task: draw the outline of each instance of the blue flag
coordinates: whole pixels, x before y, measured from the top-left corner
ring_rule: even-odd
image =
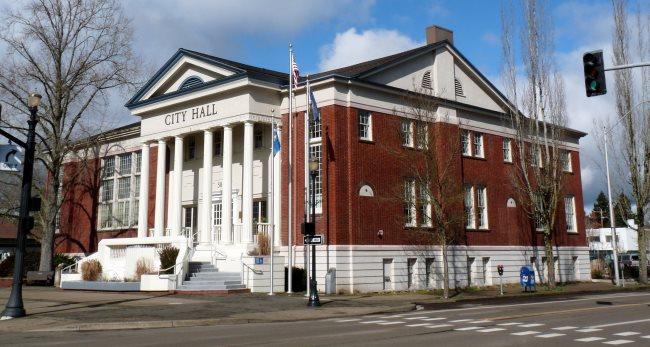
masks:
[[[315,100],[314,95],[312,91],[310,91],[310,93],[309,98],[310,96],[311,111],[313,118],[314,123],[317,123],[319,119],[319,113],[317,105]]]
[[[273,156],[274,156],[281,150],[281,146],[279,137],[277,131],[277,129],[273,129],[273,144],[272,148],[273,152]]]

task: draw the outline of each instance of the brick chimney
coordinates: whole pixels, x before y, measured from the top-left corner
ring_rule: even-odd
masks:
[[[453,31],[436,25],[433,25],[426,28],[426,36],[427,44],[437,43],[441,41],[446,40],[453,44]]]

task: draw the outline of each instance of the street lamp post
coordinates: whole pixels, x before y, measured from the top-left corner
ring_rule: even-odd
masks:
[[[311,244],[311,254],[312,258],[311,265],[310,293],[308,305],[310,307],[317,307],[321,306],[317,290],[316,271],[316,250],[315,244]],[[317,158],[312,157],[309,162],[310,179],[311,193],[311,221],[314,225],[314,231],[315,229],[315,181],[318,171],[319,166],[319,162]]]
[[[33,218],[29,216],[31,206],[31,194],[33,171],[35,152],[35,130],[37,122],[37,112],[42,96],[33,92],[28,98],[28,106],[30,113],[30,118],[28,122],[28,136],[25,148],[25,159],[23,169],[22,186],[21,195],[16,250],[15,254],[12,290],[5,309],[2,313],[2,319],[8,319],[26,316],[26,312],[23,305],[22,292],[22,288],[24,268],[24,260],[27,234],[33,226]]]

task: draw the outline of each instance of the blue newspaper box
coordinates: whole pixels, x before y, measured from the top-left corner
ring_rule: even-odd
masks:
[[[533,266],[523,266],[520,270],[520,284],[524,290],[524,291],[528,291],[529,288],[532,291],[536,290],[535,289],[535,272],[532,267]]]

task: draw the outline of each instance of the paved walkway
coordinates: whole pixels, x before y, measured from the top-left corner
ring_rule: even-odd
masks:
[[[42,287],[25,287],[23,295],[28,316],[20,319],[0,321],[0,331],[87,330],[155,328],[263,322],[277,322],[344,317],[388,313],[399,313],[414,310],[417,304],[427,308],[461,305],[468,300],[489,300],[498,296],[498,290],[494,288],[478,291],[464,292],[447,301],[441,300],[437,293],[395,293],[360,295],[321,296],[322,307],[317,309],[306,308],[307,299],[302,295],[289,296],[284,294],[269,296],[265,294],[240,294],[225,296],[201,296],[175,295],[167,293],[116,293],[71,291]],[[536,295],[545,295],[608,291],[617,289],[610,284],[605,283],[583,283],[564,286],[551,291],[540,288]],[[506,298],[522,296],[521,290],[516,286],[508,286]],[[0,290],[0,303],[3,307],[10,292],[7,287]],[[648,288],[629,285],[626,290],[643,290]]]

